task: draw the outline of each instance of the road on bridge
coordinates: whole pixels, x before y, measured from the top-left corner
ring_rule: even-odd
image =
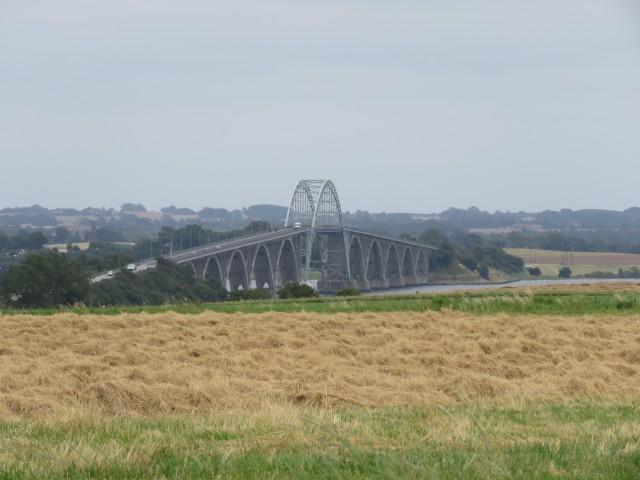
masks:
[[[189,262],[215,253],[222,253],[246,247],[262,241],[268,241],[282,239],[290,237],[294,233],[305,233],[311,230],[307,227],[280,227],[269,230],[212,243],[161,255],[164,258],[169,259],[179,263]],[[134,273],[157,267],[157,262],[155,258],[152,258],[138,262]],[[91,282],[96,283],[113,277],[104,272],[92,277]],[[118,274],[120,270],[116,269],[113,274]]]

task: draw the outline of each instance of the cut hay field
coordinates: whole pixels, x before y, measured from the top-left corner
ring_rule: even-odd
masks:
[[[518,248],[504,249],[509,254],[522,258],[525,264],[540,268],[542,275],[546,277],[557,277],[560,268],[569,267],[572,272],[572,277],[581,276],[588,276],[596,272],[608,273],[608,276],[614,277],[618,274],[619,269],[628,270],[632,267],[640,267],[640,255],[632,254],[593,252],[568,252],[532,249]]]
[[[443,309],[439,311],[337,313],[277,312],[228,314],[211,311],[193,314],[163,313],[0,315],[0,478],[490,478],[638,478],[640,468],[640,317],[637,313],[560,315],[494,313],[486,315]]]
[[[632,267],[640,267],[640,255],[632,254],[593,252],[569,252],[515,248],[504,249],[509,254],[522,258],[525,264],[540,267],[543,276],[557,276],[560,268],[567,266],[572,270],[572,276],[590,275],[594,272],[609,272],[616,275],[620,269],[628,270]]]
[[[562,401],[640,399],[640,317],[584,316],[579,318],[495,315],[487,318],[449,311],[441,312],[373,314],[217,314],[184,315],[173,313],[155,315],[81,316],[62,314],[50,317],[0,316],[0,386],[0,414],[5,418],[65,417],[69,411],[80,410],[98,415],[119,415],[143,417],[182,414],[206,415],[224,410],[251,410],[273,404],[307,407],[362,407],[405,406],[433,403],[441,405],[489,401],[500,405],[529,400],[545,402]]]
[[[569,257],[567,252],[559,251],[521,248],[509,248],[504,250],[511,255],[521,257],[526,263],[535,264],[560,264],[565,260],[570,260],[573,265],[583,265],[594,266],[611,265],[623,267],[640,266],[640,255],[636,254],[613,253],[599,252],[571,252]]]

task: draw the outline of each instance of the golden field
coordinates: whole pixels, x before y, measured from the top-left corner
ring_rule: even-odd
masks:
[[[557,265],[563,262],[570,262],[570,265],[599,266],[618,266],[623,267],[636,266],[640,266],[640,254],[635,254],[596,252],[566,252],[555,250],[547,250],[520,248],[509,248],[504,251],[515,256],[521,257],[526,263],[533,264],[550,264]]]
[[[333,314],[293,313],[226,314],[211,312],[194,315],[171,313],[156,314],[84,315],[62,313],[51,316],[0,315],[0,416],[7,419],[64,418],[85,414],[104,416],[149,417],[192,414],[203,415],[277,407],[375,407],[431,404],[447,406],[474,403],[512,405],[530,401],[549,403],[591,400],[627,401],[640,398],[640,315],[546,316],[473,315],[445,310],[441,312]]]

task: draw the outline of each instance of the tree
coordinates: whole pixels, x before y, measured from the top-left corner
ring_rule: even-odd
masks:
[[[60,226],[56,228],[55,233],[55,238],[57,243],[66,243],[68,240],[71,234],[69,230],[65,227],[64,226]]]
[[[103,227],[101,227],[96,229],[95,234],[95,239],[102,242],[125,242],[126,240],[122,233],[122,232]]]
[[[478,274],[483,278],[486,280],[490,279],[489,278],[489,274],[490,272],[488,266],[484,264],[481,264],[478,269]]]
[[[572,272],[570,268],[568,267],[563,267],[559,269],[559,274],[558,276],[562,278],[566,278],[567,279],[571,277]]]
[[[226,300],[228,293],[219,280],[215,278],[204,279],[195,277],[192,267],[177,264],[162,257],[156,257],[158,267],[135,273],[123,268],[112,278],[92,284],[92,291],[87,303],[94,305],[151,305],[166,304],[214,302]]]
[[[137,204],[128,202],[121,205],[121,212],[146,212],[147,210],[142,204],[138,203]]]
[[[72,305],[84,301],[90,289],[90,285],[87,276],[78,262],[70,260],[65,256],[56,252],[51,252],[46,255],[29,254],[21,264],[12,266],[4,277],[0,292],[6,305],[21,308],[41,308],[65,306]]]
[[[243,232],[245,235],[248,234],[270,230],[271,226],[268,221],[261,221],[253,220],[244,228]]]
[[[25,240],[22,247],[26,250],[37,250],[41,249],[44,245],[48,243],[48,238],[40,231],[36,231],[29,234],[29,235]]]

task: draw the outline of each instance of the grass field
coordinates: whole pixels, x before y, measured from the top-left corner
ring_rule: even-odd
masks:
[[[482,406],[424,406],[401,409],[393,408],[334,410],[303,410],[276,406],[249,412],[227,412],[204,417],[190,416],[143,419],[78,417],[72,419],[0,422],[0,478],[56,479],[61,478],[327,478],[390,478],[471,479],[512,478],[637,479],[640,471],[637,404],[594,402],[562,405]]]
[[[504,250],[510,254],[522,258],[525,264],[539,267],[545,276],[557,276],[560,268],[567,266],[572,270],[572,275],[575,276],[588,274],[596,271],[618,273],[619,267],[626,271],[631,267],[640,267],[640,255],[631,254],[593,252],[568,252],[519,248],[509,248]]]
[[[113,312],[109,315],[63,312],[48,315],[0,314],[0,478],[604,478],[640,478],[640,319],[637,283],[550,289],[502,289],[481,294],[413,295],[389,301],[360,299],[311,303],[324,308],[323,312],[275,311],[288,302],[269,302],[263,313],[225,313],[205,309],[187,313],[161,311],[157,313]],[[331,314],[337,305],[345,311]],[[392,308],[409,305],[404,312]]]

